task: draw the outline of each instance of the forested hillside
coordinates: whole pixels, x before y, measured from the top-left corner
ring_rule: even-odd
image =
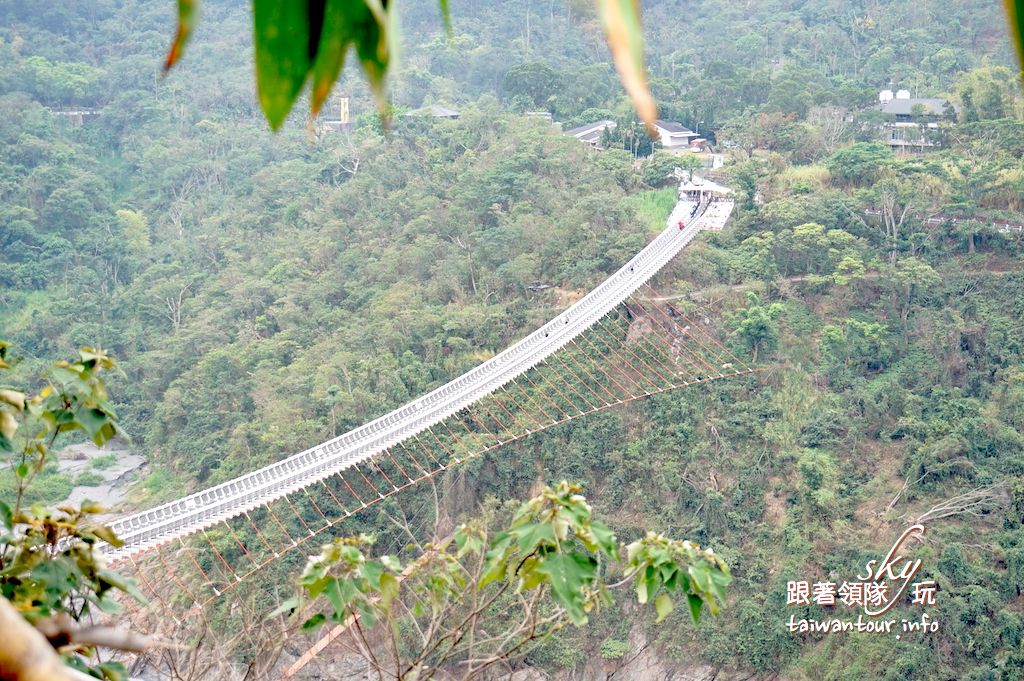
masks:
[[[523,663],[588,679],[631,660],[638,642],[649,642],[662,675],[696,668],[706,677],[1016,679],[1024,664],[1024,231],[1024,124],[999,5],[971,0],[879,3],[759,2],[741,4],[645,2],[648,61],[662,117],[700,130],[729,159],[719,177],[738,193],[737,211],[724,233],[702,236],[654,283],[682,309],[700,309],[731,347],[767,370],[751,378],[676,391],[562,426],[468,464],[453,483],[452,513],[472,513],[478,499],[521,497],[539,478],[585,481],[589,497],[625,537],[652,526],[712,546],[731,564],[735,579],[724,614],[691,627],[681,609],[660,626],[630,611],[606,613],[587,633],[565,632]],[[28,1],[0,0],[0,336],[27,358],[17,370],[25,377],[81,345],[102,346],[120,359],[125,375],[110,382],[124,428],[151,465],[134,498],[144,506],[238,475],[361,424],[471,368],[536,327],[617,268],[662,228],[676,195],[668,175],[676,162],[662,151],[639,161],[624,149],[592,150],[526,110],[547,110],[565,128],[606,117],[629,129],[632,119],[589,2],[452,2],[453,33],[447,38],[435,3],[409,0],[403,8],[403,57],[393,83],[395,123],[385,131],[357,71],[347,72],[339,88],[352,99],[354,123],[346,132],[318,132],[297,113],[279,134],[268,133],[252,93],[248,3],[209,0],[185,60],[165,79],[159,71],[173,28],[173,2],[56,3],[45,13]],[[937,634],[909,637],[793,634],[783,626],[789,616],[825,618],[821,607],[787,607],[787,580],[848,579],[920,517],[929,529],[923,572],[940,585]],[[898,155],[881,143],[878,90],[904,88],[953,103],[926,154]],[[457,121],[400,115],[432,102],[459,109]],[[40,496],[58,502],[71,483],[53,471]],[[376,528],[373,516],[361,519],[352,531]],[[92,111],[77,125],[67,111]]]

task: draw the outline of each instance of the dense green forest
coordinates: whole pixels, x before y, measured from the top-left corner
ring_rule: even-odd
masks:
[[[761,376],[676,391],[561,426],[465,466],[453,508],[471,514],[478,499],[521,497],[538,477],[586,481],[590,499],[625,537],[651,526],[710,545],[729,562],[735,579],[724,614],[690,627],[678,611],[658,627],[626,606],[586,631],[557,637],[524,662],[584,677],[628,657],[638,635],[653,646],[664,670],[708,666],[723,678],[1019,679],[1024,667],[1024,237],[1024,111],[999,5],[974,1],[643,3],[652,85],[664,118],[699,129],[730,156],[720,178],[738,192],[737,212],[724,232],[700,237],[656,282],[685,306],[702,305],[730,347],[768,369]],[[600,118],[633,122],[589,2],[452,2],[453,31],[447,38],[435,2],[405,2],[401,21],[404,52],[392,86],[397,113],[435,102],[459,109],[459,120],[398,116],[386,131],[355,69],[338,86],[351,100],[355,124],[343,132],[314,132],[298,112],[279,134],[269,134],[253,98],[248,3],[208,1],[186,59],[165,79],[159,68],[173,29],[173,4],[107,0],[78,4],[0,0],[0,336],[26,358],[17,371],[24,378],[82,345],[102,346],[120,359],[125,375],[109,380],[124,429],[151,464],[134,500],[144,506],[235,476],[349,430],[460,374],[527,333],[617,268],[660,230],[676,196],[665,151],[638,161],[625,149],[592,150],[524,110],[547,110],[566,128]],[[939,583],[938,633],[899,641],[877,636],[795,634],[785,629],[788,616],[825,618],[821,608],[785,606],[787,580],[852,577],[906,526],[952,498],[984,489],[981,505],[929,517],[924,572]],[[930,153],[902,157],[881,143],[877,93],[886,87],[949,100],[957,109],[938,124]],[[42,498],[58,502],[71,483],[53,470],[42,484]],[[96,110],[77,126],[64,111]]]

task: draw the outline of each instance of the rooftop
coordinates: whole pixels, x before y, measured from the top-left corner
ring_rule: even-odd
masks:
[[[926,115],[940,116],[945,114],[947,107],[953,107],[947,100],[939,98],[895,98],[878,104],[878,109],[888,114],[901,115],[910,115],[916,105],[923,108]]]
[[[566,131],[567,134],[579,137],[584,134],[597,130],[602,130],[605,128],[615,128],[617,125],[615,121],[607,119],[604,119],[580,126]]]
[[[706,179],[693,175],[688,179],[680,183],[679,192],[709,192],[719,194],[730,194],[733,190]]]
[[[656,127],[670,134],[696,135],[697,134],[678,123],[664,121],[660,119],[656,121]]]
[[[415,110],[408,112],[408,116],[433,116],[439,118],[458,118],[461,112],[436,104],[431,104]]]
[[[605,129],[613,129],[618,126],[615,121],[605,119],[571,129],[566,131],[566,134],[574,136],[583,141],[594,144],[599,142]]]

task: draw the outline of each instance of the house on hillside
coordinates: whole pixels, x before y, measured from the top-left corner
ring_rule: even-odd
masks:
[[[605,119],[567,130],[565,134],[573,136],[586,143],[593,148],[599,149],[603,148],[601,144],[602,137],[605,130],[614,130],[617,126],[616,121]]]
[[[71,108],[73,109],[61,110],[49,109],[50,113],[69,121],[72,127],[81,127],[86,119],[100,115],[101,111],[97,109],[86,108],[82,107]]]
[[[431,104],[416,110],[410,111],[405,115],[410,116],[430,116],[443,119],[458,119],[461,115],[459,111],[436,104]]]
[[[677,151],[689,149],[693,140],[698,138],[698,134],[692,131],[678,123],[657,120],[655,126],[657,132],[663,149],[670,151]]]
[[[879,102],[875,108],[885,115],[885,121],[882,125],[883,132],[881,141],[898,153],[922,153],[937,148],[941,141],[939,131],[941,124],[956,117],[955,106],[947,100],[940,98],[911,98],[909,90],[898,90],[895,94],[890,90],[884,90],[879,93]]]
[[[956,113],[953,105],[948,100],[940,98],[911,98],[909,90],[898,90],[895,94],[890,90],[884,90],[879,93],[879,104],[875,107],[884,113],[893,117],[894,122],[901,123],[921,122],[922,118],[926,121],[937,122]]]

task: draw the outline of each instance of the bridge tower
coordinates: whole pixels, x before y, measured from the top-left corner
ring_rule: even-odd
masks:
[[[338,94],[337,98],[339,114],[339,119],[342,125],[347,126],[349,123],[349,97]]]

